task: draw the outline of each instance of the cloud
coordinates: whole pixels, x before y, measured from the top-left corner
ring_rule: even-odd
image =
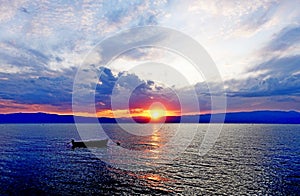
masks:
[[[2,12],[0,12],[0,41],[17,43],[17,45],[27,48],[31,48],[42,53],[48,53],[52,54],[57,52],[66,53],[72,53],[81,51],[85,54],[97,43],[105,37],[115,33],[119,30],[141,25],[151,25],[156,24],[165,4],[154,1],[149,2],[133,1],[129,2],[112,1],[98,2],[92,1],[76,2],[55,2],[46,0],[42,2],[38,1],[22,2],[23,1],[2,2],[1,5]]]
[[[273,39],[265,48],[267,50],[272,52],[273,51],[283,51],[294,45],[298,45],[300,41],[300,26],[292,26],[294,27],[289,26],[291,27],[286,27],[282,29],[279,33],[275,35]]]
[[[269,102],[286,104],[282,108],[290,108],[299,97],[299,65],[300,59],[298,46],[300,41],[299,12],[295,2],[263,1],[137,1],[106,1],[102,2],[90,1],[74,2],[70,1],[58,2],[48,0],[42,1],[28,1],[19,0],[1,2],[0,15],[0,99],[8,101],[6,106],[23,107],[17,104],[29,105],[34,104],[48,105],[59,108],[71,108],[73,82],[76,70],[89,50],[93,48],[98,42],[122,29],[146,25],[163,25],[178,29],[204,42],[214,58],[225,60],[230,64],[241,59],[253,58],[254,62],[246,72],[251,77],[245,78],[239,76],[226,82],[229,97],[232,108],[247,107],[247,104],[239,103],[245,101],[253,104],[253,108],[262,107]],[[173,91],[165,86],[159,85],[150,80],[143,81],[139,76],[117,70],[103,69],[96,91],[97,109],[109,109],[111,105],[111,96],[113,88],[122,93],[138,84],[132,96],[132,106],[143,107],[143,103],[150,103],[155,99],[168,101],[176,106],[178,100]],[[210,93],[218,95],[218,84],[214,84],[214,89],[207,89],[204,83],[198,83],[195,87],[199,102],[203,110],[210,110]],[[113,43],[109,49],[90,56],[86,62],[94,65],[97,70],[100,64],[107,61],[114,50]],[[148,55],[157,59],[157,53],[148,54],[142,50],[138,50],[134,53],[128,53],[125,58],[129,61],[142,60]],[[153,43],[166,40],[168,35],[154,36],[146,40],[142,37],[137,37],[130,35],[141,43]],[[190,86],[185,89],[176,89],[178,93],[188,99],[194,86]],[[234,64],[228,72],[233,73],[238,69]],[[122,43],[124,39],[115,39],[115,43]],[[248,40],[242,39],[244,35],[250,35]],[[260,51],[252,56],[254,48]],[[189,12],[182,12],[185,8],[189,8]],[[85,80],[89,80],[87,72]],[[226,39],[233,42],[226,43]],[[6,104],[1,104],[2,109]],[[213,54],[215,47],[217,52]]]
[[[265,70],[268,71],[263,74],[264,76],[269,75],[274,77],[277,76],[284,78],[284,77],[292,75],[300,70],[299,65],[300,55],[296,55],[294,56],[290,56],[279,58],[274,58],[265,62],[260,63],[260,64],[255,67],[250,69],[249,72],[261,71]]]
[[[229,38],[244,37],[252,36],[261,29],[274,19],[274,16],[278,10],[279,7],[285,3],[281,3],[274,1],[232,1],[217,1],[219,0],[205,1],[202,0],[198,1],[191,1],[187,4],[188,6],[188,10],[193,14],[199,14],[197,15],[205,20],[198,20],[206,26],[206,31],[211,28],[214,33],[219,33],[223,37]]]
[[[228,97],[227,100],[227,106],[228,106],[227,110],[228,112],[233,111],[245,111],[264,110],[283,110],[287,111],[292,110],[300,110],[300,104],[299,106],[300,97],[298,96],[291,96],[287,98],[284,94],[279,96],[272,96],[250,97]]]
[[[258,52],[253,66],[247,69],[245,72],[249,77],[242,79],[237,78],[225,82],[228,87],[228,96],[233,97],[250,97],[254,99],[260,97],[275,97],[284,96],[286,97],[276,101],[280,102],[280,100],[288,100],[292,103],[291,96],[300,96],[300,67],[299,69],[300,56],[297,52],[297,48],[300,40],[300,30],[299,25],[293,26],[288,25],[282,28],[276,33],[271,38]]]
[[[275,2],[262,2],[257,8],[250,11],[252,12],[245,13],[241,18],[241,28],[245,30],[246,31],[256,31],[273,19],[273,17],[277,10],[280,5],[279,3]]]
[[[75,74],[75,69],[71,69],[66,71],[59,74],[57,72],[55,76],[38,76],[32,77],[25,73],[11,74],[6,74],[0,73],[0,76],[3,76],[7,77],[7,80],[0,80],[0,84],[1,88],[0,93],[0,99],[12,100],[17,103],[26,104],[42,104],[63,107],[68,106],[66,107],[70,108],[71,104],[73,77]]]
[[[3,0],[2,2],[1,0],[0,15],[0,22],[3,22],[11,20],[17,13],[19,10],[17,9],[19,9],[24,12],[26,10],[21,8],[25,8],[21,6],[25,6],[27,2],[26,0],[11,1],[9,0]]]
[[[262,72],[255,77],[251,77],[244,80],[235,80],[227,81],[227,85],[234,89],[239,89],[235,91],[228,89],[228,96],[252,97],[273,96],[278,96],[282,95],[289,96],[300,96],[300,77],[299,68],[300,56],[298,55],[296,56],[292,56],[280,58],[275,58],[265,62],[260,63],[255,67],[249,70],[249,72]]]
[[[229,90],[227,94],[229,96],[250,97],[254,97],[252,98],[259,97],[281,96],[283,95],[286,96],[299,96],[300,94],[300,75],[296,75],[298,76],[291,76],[281,80],[282,79],[274,78],[269,78],[260,80],[258,79],[254,81],[245,88],[238,91],[233,92]]]
[[[120,72],[114,75],[110,69],[106,68],[101,68],[102,72],[96,90],[96,97],[95,97],[97,109],[111,109],[111,104],[112,96],[115,96],[113,102],[115,109],[118,109],[139,108],[145,109],[150,106],[154,102],[161,102],[165,104],[167,108],[174,109],[178,109],[178,100],[176,94],[169,88],[160,85],[150,80],[146,81],[140,79],[137,75],[125,72]],[[126,96],[129,92],[129,100],[126,100]]]

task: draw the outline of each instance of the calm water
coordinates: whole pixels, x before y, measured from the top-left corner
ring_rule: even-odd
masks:
[[[197,150],[205,132],[204,125],[200,125],[198,133],[187,150],[172,162],[159,161],[165,159],[158,153],[157,157],[144,157],[145,164],[150,166],[155,163],[155,169],[147,171],[128,171],[111,167],[98,159],[95,155],[105,157],[105,153],[111,148],[110,144],[106,149],[70,149],[67,144],[70,138],[80,139],[75,126],[71,124],[2,125],[0,127],[0,139],[1,143],[0,154],[0,194],[78,194],[82,193],[89,194],[103,193],[108,194],[181,194],[185,195],[200,194],[218,194],[239,195],[243,194],[272,195],[296,195],[300,193],[300,125],[224,125],[222,132],[214,147],[205,156],[201,157],[196,154]],[[167,142],[175,129],[175,124],[164,125],[163,132],[139,140],[117,132],[119,128],[115,125],[105,125],[107,132],[113,140],[120,141],[122,147],[138,151],[156,150]],[[124,154],[122,161],[126,163],[128,156]],[[154,129],[153,125],[149,125],[149,129]]]

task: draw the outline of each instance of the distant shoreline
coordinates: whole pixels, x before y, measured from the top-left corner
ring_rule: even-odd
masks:
[[[235,112],[223,114],[209,114],[197,115],[175,116],[169,116],[165,117],[165,123],[198,123],[202,124],[207,123],[214,123],[237,124],[300,124],[300,113],[295,111],[253,111],[251,112]],[[14,113],[12,114],[0,114],[0,124],[42,124],[55,123],[62,124],[75,123],[74,116],[72,115],[62,115],[42,113]],[[111,118],[96,118],[88,117],[76,116],[76,123],[108,123],[112,124],[117,123],[132,123],[132,118],[121,118],[117,119]],[[150,118],[141,117],[135,117],[134,120],[139,123],[148,123]],[[210,122],[211,118],[213,118],[213,122]],[[200,121],[194,121],[198,119]],[[161,121],[156,123],[162,123]],[[225,122],[224,120],[225,115]]]
[[[228,123],[224,122],[226,123],[163,123],[166,124],[188,124],[192,125],[193,124],[198,125],[213,124],[234,125],[300,125],[300,123]],[[51,122],[47,123],[41,123],[35,122],[37,123],[0,123],[0,125],[68,125],[85,124],[89,125],[88,124],[92,125],[93,124],[98,124],[96,123],[55,123]],[[134,124],[132,123],[99,123],[102,124],[110,125],[125,124]],[[159,124],[157,123],[144,123],[144,125]]]

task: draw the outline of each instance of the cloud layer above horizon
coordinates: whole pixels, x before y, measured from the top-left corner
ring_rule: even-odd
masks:
[[[48,0],[40,1],[28,1],[24,0],[10,1],[1,1],[0,15],[0,113],[25,112],[31,112],[72,113],[72,104],[73,82],[78,68],[88,53],[102,40],[122,30],[147,25],[154,25],[165,26],[185,33],[200,43],[207,51],[215,62],[223,79],[228,103],[227,111],[272,110],[300,110],[300,20],[299,1],[183,1],[106,1],[102,2],[88,1],[64,1],[60,3]],[[143,108],[143,101],[148,100],[147,108],[152,99],[159,100],[170,100],[170,105],[178,105],[178,100],[170,88],[130,71],[130,64],[144,63],[150,59],[154,61],[158,59],[182,70],[182,73],[190,76],[192,85],[183,87],[174,82],[173,88],[180,94],[187,96],[191,93],[190,89],[194,89],[198,95],[201,112],[219,112],[210,110],[210,93],[203,78],[197,77],[192,70],[187,69],[184,62],[160,51],[150,50],[137,50],[122,56],[113,68],[100,68],[107,72],[99,80],[96,90],[96,106],[99,112],[110,115],[111,95],[116,82],[120,82],[120,87],[125,89],[137,83],[143,84],[136,89],[131,107]],[[107,58],[96,53],[91,62]],[[166,37],[153,37],[153,42],[165,41]],[[189,108],[188,113],[198,113],[193,108]],[[168,106],[177,111],[178,107]],[[120,104],[119,110],[123,109]]]

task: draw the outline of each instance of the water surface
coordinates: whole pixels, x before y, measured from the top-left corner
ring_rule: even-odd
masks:
[[[239,195],[243,194],[274,195],[297,195],[300,191],[300,125],[234,125],[230,124],[224,125],[222,132],[214,147],[203,157],[197,155],[199,146],[205,132],[204,125],[200,125],[198,132],[190,146],[172,162],[162,161],[165,157],[161,157],[158,150],[157,157],[144,157],[145,164],[150,166],[155,162],[155,170],[143,171],[128,171],[112,167],[98,159],[95,155],[104,156],[106,152],[111,146],[106,149],[79,149],[73,150],[67,145],[71,138],[80,139],[75,126],[71,124],[1,124],[0,129],[0,141],[2,142],[0,150],[0,194],[94,194],[98,193],[111,194],[137,194],[141,193],[150,194],[222,194]],[[133,138],[119,133],[116,125],[105,125],[110,137],[116,141],[120,141],[124,148],[141,151],[156,150],[163,146],[174,133],[177,125],[173,124],[164,125],[164,131],[139,139]],[[128,157],[125,153],[122,160],[126,163]],[[155,129],[154,125],[149,125],[149,129]]]

